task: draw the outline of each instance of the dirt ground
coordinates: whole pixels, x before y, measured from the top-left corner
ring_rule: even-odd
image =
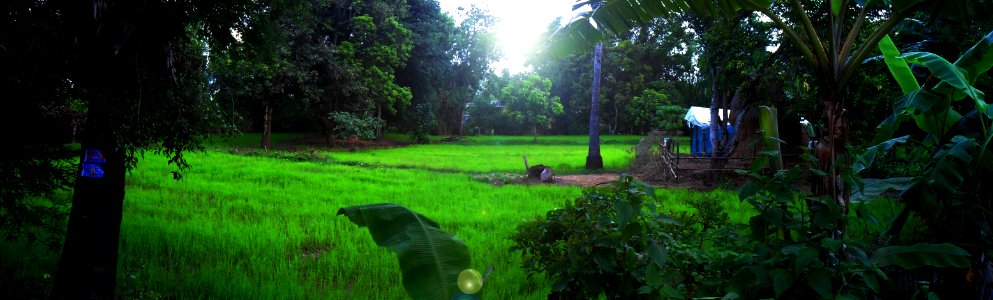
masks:
[[[715,186],[706,184],[706,172],[695,170],[677,170],[677,178],[665,181],[651,180],[647,180],[636,175],[635,178],[642,180],[654,186],[659,187],[686,188],[698,190],[709,190]],[[562,175],[556,175],[554,184],[566,185],[585,186],[583,187],[602,185],[608,185],[610,181],[618,180],[620,173],[602,173],[600,174]],[[745,178],[733,172],[723,171],[724,181],[734,186],[738,186],[744,182]]]

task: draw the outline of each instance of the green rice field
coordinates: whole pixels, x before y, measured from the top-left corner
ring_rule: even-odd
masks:
[[[585,160],[588,153],[588,138],[584,136],[540,136],[536,142],[529,136],[473,136],[464,141],[410,146],[395,148],[354,152],[336,151],[328,154],[337,161],[436,170],[478,173],[509,172],[524,172],[523,156],[527,156],[530,165],[542,164],[551,167],[558,174],[576,174],[585,172]],[[605,171],[623,171],[628,167],[634,156],[631,148],[640,141],[641,136],[601,136],[601,150]],[[687,137],[680,140],[686,139],[684,153],[689,152]]]
[[[586,137],[563,136],[541,137],[535,144],[530,137],[482,136],[459,142],[414,145],[398,148],[350,152],[331,152],[330,156],[337,161],[356,162],[423,169],[489,173],[494,172],[524,172],[523,156],[527,156],[530,165],[541,164],[552,167],[557,174],[574,174],[583,172],[588,149]],[[629,150],[639,141],[640,137],[634,136],[610,136],[603,139],[601,147],[605,171],[617,171],[626,168],[634,156]]]
[[[405,299],[395,255],[375,245],[367,231],[334,214],[341,207],[385,202],[398,203],[432,218],[448,231],[466,242],[472,255],[472,267],[482,270],[493,263],[494,270],[482,292],[487,299],[545,299],[552,283],[540,277],[528,277],[520,266],[520,253],[511,251],[509,237],[521,221],[541,215],[580,195],[581,187],[548,185],[509,185],[497,186],[473,180],[473,174],[492,172],[522,172],[521,156],[566,172],[581,172],[586,154],[585,137],[539,137],[538,144],[530,144],[530,137],[472,137],[473,141],[443,144],[420,145],[388,149],[328,153],[330,160],[300,161],[230,153],[230,147],[257,143],[249,136],[211,144],[209,151],[187,155],[194,168],[183,173],[183,180],[174,180],[165,158],[147,154],[129,176],[121,234],[118,288],[120,298],[151,299],[163,298],[286,299]],[[681,189],[658,189],[661,204],[670,212],[694,212],[688,204],[705,197],[720,198],[735,222],[745,222],[753,210],[729,191],[698,192]],[[638,137],[604,137],[604,160],[614,171],[624,169],[633,155],[625,151],[638,142]],[[34,268],[23,268],[19,276],[48,280],[58,254],[33,249]],[[3,259],[5,271],[9,264],[27,263],[23,260]],[[5,256],[17,247],[5,243],[2,249]],[[290,140],[296,136],[279,136],[275,141]]]

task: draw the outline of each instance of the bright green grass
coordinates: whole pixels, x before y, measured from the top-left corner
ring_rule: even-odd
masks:
[[[552,167],[553,171],[559,174],[573,174],[585,172],[585,159],[588,153],[588,141],[586,136],[542,136],[534,144],[531,137],[513,136],[474,136],[465,141],[416,145],[387,149],[363,150],[352,152],[339,151],[329,152],[330,156],[337,161],[438,170],[449,170],[465,172],[501,172],[524,173],[523,157],[527,156],[530,165],[542,164]],[[641,138],[637,136],[607,136],[602,139],[601,150],[605,169],[609,171],[623,171],[630,164],[633,154],[630,150]]]
[[[545,212],[578,195],[580,189],[560,186],[511,186],[497,187],[473,181],[467,175],[392,168],[365,168],[239,156],[218,152],[189,157],[196,167],[179,182],[172,180],[164,159],[147,158],[130,177],[122,232],[121,253],[121,289],[126,293],[131,289],[155,292],[170,297],[384,299],[405,298],[394,254],[376,246],[367,232],[334,213],[343,206],[388,202],[402,204],[439,222],[444,229],[462,238],[471,248],[475,268],[483,269],[492,262],[497,270],[488,283],[486,292],[492,299],[533,298],[544,296],[549,285],[541,282],[529,286],[519,265],[519,255],[510,252],[509,236],[521,220]]]
[[[375,245],[367,231],[334,214],[340,207],[387,202],[402,204],[433,219],[445,230],[464,240],[472,253],[474,267],[482,271],[492,263],[496,268],[483,289],[487,299],[545,299],[552,283],[540,277],[528,278],[520,265],[520,253],[511,251],[509,237],[520,222],[543,214],[582,193],[579,187],[507,185],[500,187],[474,181],[469,174],[418,169],[327,164],[235,155],[220,149],[187,156],[194,169],[184,172],[182,181],[174,181],[165,159],[148,154],[129,176],[121,236],[118,288],[121,298],[337,299],[405,299],[395,255]],[[689,204],[704,197],[718,197],[725,205],[734,223],[744,223],[754,211],[729,192],[698,192],[681,189],[657,189],[663,211],[674,214],[694,212]],[[27,262],[3,259],[4,270],[13,270],[24,278],[39,278],[52,273],[57,254],[37,252],[30,264],[48,268],[18,268]],[[449,151],[470,152],[519,145],[452,145]],[[18,257],[17,244],[0,245],[4,257]],[[404,148],[381,150],[384,157]],[[495,138],[474,141],[480,143],[509,140]],[[561,138],[560,143],[575,142],[575,138]],[[51,279],[39,279],[43,284]]]
[[[182,181],[173,181],[163,159],[146,159],[130,177],[121,242],[121,292],[138,291],[151,292],[170,297],[384,299],[400,299],[404,297],[395,255],[375,245],[367,231],[334,214],[340,207],[385,202],[402,204],[439,222],[443,229],[463,239],[471,249],[474,267],[481,270],[492,263],[496,268],[485,289],[487,299],[538,299],[546,296],[551,283],[539,278],[528,279],[520,266],[519,253],[510,251],[509,237],[521,221],[544,213],[579,195],[580,188],[557,186],[493,186],[471,180],[468,175],[393,168],[366,168],[237,156],[219,152],[210,152],[204,155],[190,155],[197,168],[185,174]],[[751,210],[743,207],[733,193],[659,189],[658,193],[665,210],[672,213],[693,212],[688,203],[704,197],[718,197],[725,200],[734,221],[743,222]]]
[[[535,144],[577,144],[588,145],[588,135],[567,135],[539,136],[535,142],[533,136],[510,136],[498,135],[494,136],[484,135],[478,136],[464,136],[465,139],[483,143],[520,144],[520,143]],[[601,143],[609,144],[613,143],[636,144],[641,138],[640,136],[628,135],[604,135],[600,136]],[[405,142],[412,142],[411,136],[404,134],[388,133],[383,136],[387,139]],[[438,143],[447,136],[430,136],[431,143]]]

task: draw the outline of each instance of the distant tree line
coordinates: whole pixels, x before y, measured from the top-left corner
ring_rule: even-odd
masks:
[[[329,145],[345,125],[341,121],[343,113],[359,119],[369,117],[380,120],[375,137],[381,137],[386,125],[393,130],[413,134],[421,140],[428,134],[459,134],[466,105],[479,90],[479,83],[490,70],[489,64],[498,57],[492,29],[495,20],[477,7],[465,8],[457,25],[454,17],[441,11],[437,1],[314,1],[284,0],[274,2],[248,14],[245,27],[233,33],[239,40],[228,47],[211,49],[214,97],[220,103],[226,103],[238,128],[263,131],[263,147],[269,146],[269,132],[274,130],[322,131]]]

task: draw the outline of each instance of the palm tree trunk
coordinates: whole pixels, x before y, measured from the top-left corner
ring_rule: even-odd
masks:
[[[592,91],[589,127],[589,146],[588,155],[586,159],[586,169],[590,170],[599,169],[603,169],[603,161],[600,152],[599,127],[599,100],[601,75],[600,72],[600,64],[602,56],[602,43],[599,43],[595,46],[593,68],[593,76]]]

